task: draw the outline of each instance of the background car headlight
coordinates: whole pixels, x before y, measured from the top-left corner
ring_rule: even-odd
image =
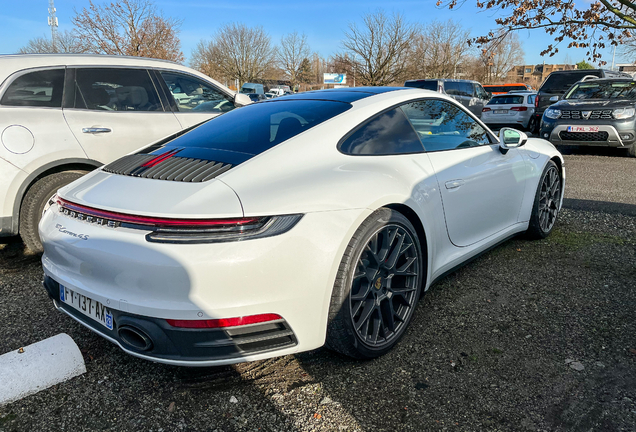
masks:
[[[556,109],[550,108],[549,108],[545,110],[544,115],[546,117],[552,119],[557,119],[560,117],[561,113],[561,111]]]
[[[618,108],[613,111],[613,115],[615,119],[625,119],[633,117],[635,115],[636,111],[634,108]]]

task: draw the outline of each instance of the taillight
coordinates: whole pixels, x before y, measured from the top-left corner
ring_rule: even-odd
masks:
[[[524,106],[520,106],[518,107],[513,107],[509,109],[512,111],[527,111],[528,108]]]
[[[486,112],[491,111],[491,108],[484,107],[482,110],[482,112]]]
[[[122,227],[143,230],[152,232],[146,235],[146,240],[150,242],[173,243],[212,243],[245,240],[249,239],[269,237],[289,231],[302,218],[302,214],[275,216],[268,216],[233,218],[201,219],[165,218],[132,215],[102,210],[73,203],[58,197],[59,211],[70,217],[89,223],[112,228]]]
[[[538,94],[535,98],[535,107],[538,108],[539,104],[539,98]]]
[[[274,321],[278,321],[283,319],[280,315],[271,313],[263,314],[240,317],[205,320],[179,320],[167,319],[166,321],[170,326],[180,328],[222,328],[242,326]]]

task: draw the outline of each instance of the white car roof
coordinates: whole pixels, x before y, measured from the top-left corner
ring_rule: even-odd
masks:
[[[180,71],[199,76],[200,78],[211,81],[231,94],[236,93],[217,81],[202,73],[174,62],[166,60],[127,56],[88,54],[14,54],[10,55],[0,55],[0,85],[9,76],[15,72],[22,70],[33,68],[60,66],[115,66],[146,67],[160,69],[166,69]]]

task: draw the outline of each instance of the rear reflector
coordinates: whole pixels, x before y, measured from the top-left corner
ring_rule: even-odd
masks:
[[[263,314],[240,317],[208,320],[177,320],[167,319],[166,321],[170,326],[180,328],[196,328],[200,329],[205,328],[221,328],[234,327],[280,320],[284,319],[280,315],[269,313],[267,314]]]
[[[518,107],[513,107],[509,109],[512,111],[527,111],[528,108],[524,106],[520,106]]]

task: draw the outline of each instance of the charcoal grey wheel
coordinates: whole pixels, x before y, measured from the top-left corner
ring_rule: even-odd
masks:
[[[412,224],[401,214],[391,209],[380,209],[368,218],[357,231],[351,241],[343,258],[333,292],[328,326],[327,345],[334,350],[356,358],[372,358],[382,355],[392,348],[403,335],[412,317],[420,295],[424,271],[424,265],[419,238]]]
[[[540,179],[538,187],[527,233],[532,238],[544,238],[548,236],[552,230],[556,221],[560,208],[562,189],[562,180],[557,166],[553,161],[549,161],[544,170]]]

